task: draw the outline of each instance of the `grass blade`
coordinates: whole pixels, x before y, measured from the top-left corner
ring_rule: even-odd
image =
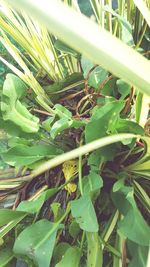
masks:
[[[135,86],[144,93],[150,95],[150,76],[149,74],[150,64],[148,60],[126,45],[106,31],[87,18],[60,2],[56,1],[48,1],[44,0],[41,2],[33,0],[20,0],[19,2],[16,0],[12,1],[6,0],[11,4],[18,9],[21,8],[28,12],[31,16],[32,15],[45,25],[53,34],[57,36],[69,45],[84,55],[89,58],[94,62],[99,64],[117,76],[123,79],[130,84]]]

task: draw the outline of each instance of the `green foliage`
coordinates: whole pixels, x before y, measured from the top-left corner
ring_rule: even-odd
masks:
[[[5,3],[9,2],[0,0],[0,5],[5,6],[5,13],[1,9],[0,26],[1,34],[0,38],[1,44],[7,49],[1,52],[0,60],[17,75],[12,74],[2,67],[2,75],[0,83],[4,82],[0,90],[0,266],[7,267],[20,267],[24,266],[35,267],[118,267],[122,266],[135,267],[148,267],[147,262],[150,232],[149,223],[150,200],[149,195],[150,160],[150,147],[149,132],[149,119],[147,122],[149,111],[148,100],[144,93],[149,94],[149,86],[150,82],[148,72],[149,62],[137,54],[139,52],[149,58],[148,44],[149,38],[147,14],[137,8],[133,1],[100,1],[64,0],[65,4],[71,6],[69,10],[64,8],[51,14],[53,7],[57,6],[57,1],[47,1],[51,22],[47,24],[49,31],[40,23],[29,17],[25,12],[18,12]],[[32,1],[15,1],[11,4],[25,5],[32,4]],[[96,22],[98,26],[82,17],[80,11]],[[44,16],[43,24],[50,20]],[[39,16],[37,21],[41,21],[43,15]],[[70,18],[69,25],[64,18]],[[33,13],[36,17],[36,5]],[[113,35],[121,40],[117,42]],[[3,72],[8,73],[4,79]],[[110,31],[109,36],[104,30]],[[141,118],[145,118],[144,122],[141,123]],[[42,4],[44,9],[46,1]],[[33,11],[30,7],[29,14]],[[76,9],[74,14],[71,9]],[[14,60],[10,59],[10,54]]]
[[[12,220],[13,220],[24,217],[25,213],[23,212],[4,209],[0,209],[0,214],[1,218],[0,222],[0,226],[6,225],[8,223]]]
[[[94,140],[107,135],[108,134],[112,133],[112,134],[116,132],[116,125],[117,121],[119,118],[119,114],[121,110],[122,110],[124,106],[124,102],[120,101],[112,100],[110,98],[110,102],[109,100],[101,107],[97,107],[93,110],[91,118],[91,120],[87,125],[85,129],[85,134],[86,142],[90,142]]]
[[[43,219],[28,227],[19,235],[15,242],[14,247],[13,249],[15,254],[24,255],[25,255],[34,260],[34,262],[38,264],[39,267],[46,266],[44,267],[49,267],[50,262],[52,255],[55,243],[56,235],[58,230],[61,226],[57,224],[55,224]]]
[[[146,266],[147,262],[149,248],[147,247],[138,245],[130,241],[128,241],[128,248],[130,252],[131,258],[131,262],[129,263],[129,267],[133,267],[137,266],[138,267],[142,267]]]
[[[6,79],[4,83],[2,96],[1,109],[3,117],[4,120],[8,120],[13,122],[21,127],[22,130],[29,133],[36,132],[39,130],[39,118],[36,117],[31,114],[24,105],[21,104],[20,99],[21,98],[26,94],[27,88],[27,87],[23,81],[16,76],[12,74],[7,74]]]
[[[90,197],[87,195],[81,197],[77,200],[75,200],[71,202],[71,209],[72,215],[75,219],[76,217],[76,222],[79,223],[81,229],[82,229],[88,232],[97,232],[98,230],[98,224],[94,208],[91,200]]]
[[[70,249],[69,247],[63,256],[61,261],[57,264],[56,265],[55,267],[67,267],[71,266],[73,267],[77,267],[79,266],[80,258],[80,252],[79,248],[75,247],[71,247]]]
[[[134,199],[133,190],[131,187],[127,187],[123,186],[117,191],[113,193],[112,197],[115,205],[123,216],[124,216],[122,220],[120,221],[118,227],[119,225],[118,231],[121,233],[130,240],[140,245],[148,246],[149,244],[149,236],[150,230],[148,226],[141,215],[136,205],[136,203]]]
[[[94,267],[101,267],[102,265],[102,248],[99,237],[97,233],[91,233],[87,232],[86,234],[88,246],[87,259],[87,267],[93,266]]]
[[[28,166],[38,161],[47,157],[48,158],[52,158],[62,153],[63,151],[56,146],[54,145],[35,145],[31,146],[23,145],[20,144],[15,146],[2,154],[3,160],[13,166]]]
[[[12,250],[8,248],[6,250],[6,248],[0,251],[0,266],[3,267],[7,266],[11,266],[12,265],[8,265],[12,260],[14,257]]]

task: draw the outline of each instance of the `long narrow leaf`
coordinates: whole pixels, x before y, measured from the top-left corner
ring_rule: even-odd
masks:
[[[143,57],[131,48],[124,44],[109,33],[101,28],[92,21],[65,5],[59,1],[55,0],[56,1],[51,0],[47,1],[45,0],[41,1],[31,0],[23,0],[17,1],[5,0],[18,9],[21,8],[44,24],[52,33],[56,35],[65,42],[92,60],[92,61],[101,65],[108,70],[129,83],[137,87],[138,89],[147,94],[150,95],[150,77],[149,73],[150,65],[149,61]]]
[[[133,0],[135,4],[140,11],[143,16],[144,17],[146,21],[150,28],[150,11],[147,7],[145,2],[142,0]]]

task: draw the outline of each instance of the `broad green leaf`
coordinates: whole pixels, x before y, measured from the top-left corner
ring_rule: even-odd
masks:
[[[115,96],[116,93],[114,89],[115,89],[116,81],[117,80],[114,76],[113,78],[107,81],[101,90],[101,93],[106,96]]]
[[[7,224],[8,223],[9,223],[16,219],[22,218],[26,216],[26,213],[19,211],[15,211],[7,209],[0,209],[0,227]]]
[[[31,259],[39,266],[37,267],[49,267],[54,247],[56,238],[56,235],[58,230],[61,226],[59,224],[55,224],[48,221],[48,220],[43,219],[39,221],[38,221],[30,226],[29,226],[24,230],[20,233],[15,242],[13,250],[15,254],[29,257]]]
[[[44,145],[37,144],[39,145],[28,146],[22,145],[18,145],[12,148],[8,149],[8,151],[3,153],[2,152],[2,156],[3,160],[13,166],[27,166],[46,157],[48,158],[52,158],[62,153],[62,150],[58,148],[54,145]]]
[[[123,99],[128,95],[129,95],[131,88],[132,87],[121,79],[118,79],[116,85],[117,83],[118,90],[121,95],[121,99]]]
[[[83,180],[83,191],[84,195],[91,195],[91,194],[96,192],[100,190],[99,189],[103,186],[103,182],[102,177],[95,172],[94,171],[90,171],[89,175],[84,177]]]
[[[86,79],[88,76],[89,75],[88,81],[89,85],[95,88],[96,89],[98,89],[100,85],[108,76],[108,72],[106,70],[99,66],[95,67],[91,73],[90,72],[90,76],[89,73],[94,66],[94,64],[88,59],[83,56],[81,58],[81,65],[83,70],[84,76]]]
[[[58,263],[58,262],[62,260],[62,258],[68,249],[71,247],[69,243],[63,242],[59,242],[61,243],[57,243],[59,244],[55,246],[52,259],[52,264],[54,265]]]
[[[62,259],[59,263],[54,266],[56,267],[79,267],[80,259],[80,252],[79,248],[75,247],[71,247],[70,249],[69,247],[63,256]]]
[[[98,234],[99,233],[89,233],[87,232],[86,234],[88,246],[87,263],[87,267],[102,267],[103,258],[102,254],[102,250],[100,240]]]
[[[69,234],[74,238],[75,238],[79,235],[80,231],[81,231],[78,223],[74,220],[73,220],[69,226]]]
[[[119,101],[113,100],[115,101],[108,102],[101,107],[96,107],[93,111],[92,118],[91,116],[91,121],[86,125],[85,130],[85,138],[87,143],[99,138],[105,136],[109,133],[113,133],[116,131],[115,126],[118,119],[119,119],[120,111],[123,109],[124,103],[123,101]]]
[[[90,71],[94,66],[94,63],[93,63],[87,58],[83,56],[81,58],[81,64],[84,76],[84,78],[88,78],[87,77]]]
[[[14,255],[11,249],[9,248],[4,248],[6,249],[1,249],[0,254],[0,265],[1,267],[5,267],[8,266],[9,262],[14,258]]]
[[[118,119],[117,123],[116,124],[116,128],[119,133],[127,132],[132,133],[138,134],[140,135],[144,135],[144,129],[137,123],[136,122],[125,119]]]
[[[132,187],[123,186],[125,187],[121,187],[118,191],[112,193],[112,197],[115,205],[118,209],[123,215],[123,219],[119,222],[118,227],[119,232],[120,232],[126,237],[130,240],[140,245],[147,246],[149,245],[149,241],[150,229],[141,214],[136,205],[136,203],[134,199],[134,192]]]
[[[36,117],[31,114],[23,104],[21,104],[20,99],[21,98],[25,95],[27,91],[27,87],[25,83],[19,78],[16,75],[12,74],[7,74],[6,79],[4,83],[2,96],[1,107],[3,118],[4,120],[8,120],[16,124],[24,131],[28,133],[37,132],[39,129],[39,118]]]
[[[76,220],[77,223],[79,223],[81,229],[82,229],[88,232],[97,232],[98,230],[98,224],[94,208],[91,200],[89,196],[83,195],[82,197],[77,200],[73,200],[71,203],[71,211],[72,215]]]
[[[39,139],[39,133],[29,133],[25,132],[17,125],[13,122],[9,121],[6,121],[2,119],[1,114],[0,115],[0,127],[11,136],[24,138],[27,139],[35,140]]]
[[[101,67],[99,67],[99,66],[95,68],[91,73],[88,80],[89,85],[93,87],[94,87],[97,91],[99,87],[102,82],[104,82],[104,81],[108,76],[108,71],[107,71]]]
[[[16,136],[12,136],[12,137],[8,139],[8,146],[12,148],[13,147],[17,146],[18,145],[24,145],[31,146],[32,145],[32,141],[25,138],[18,137]]]
[[[116,154],[119,150],[119,145],[113,144],[110,145],[99,149],[98,149],[90,154],[89,158],[88,159],[88,163],[90,166],[92,170],[99,170],[103,163],[108,161],[112,161]]]
[[[129,251],[129,253],[131,257],[131,261],[130,261],[128,266],[131,267],[146,267],[148,256],[149,247],[144,246],[140,246],[135,243],[128,240],[127,243],[127,247]]]
[[[29,200],[22,201],[17,208],[18,211],[21,211],[29,213],[37,213],[39,211],[46,200],[54,195],[58,190],[57,188],[53,188],[46,190],[47,191],[41,193],[39,197],[34,200],[29,201]]]

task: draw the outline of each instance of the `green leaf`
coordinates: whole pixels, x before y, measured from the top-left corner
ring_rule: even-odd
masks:
[[[70,120],[67,118],[61,118],[61,119],[55,122],[52,127],[50,131],[51,136],[53,139],[60,133],[64,130],[71,127],[72,123],[72,120]]]
[[[56,117],[51,117],[42,122],[42,126],[45,130],[49,132],[51,129],[51,125],[55,118]]]
[[[94,63],[93,63],[87,58],[83,56],[81,58],[81,66],[83,71],[84,77],[85,78],[87,78],[88,75],[90,70],[94,67]]]
[[[83,74],[80,72],[76,72],[74,73],[73,73],[64,79],[61,80],[50,85],[46,86],[45,87],[46,92],[51,95],[52,100],[54,99],[52,98],[58,94],[58,93],[62,95],[63,94],[65,94],[67,90],[74,88],[79,89],[77,88],[82,88],[84,84],[83,78],[84,80]],[[82,87],[81,86],[82,84]]]
[[[90,193],[94,193],[98,191],[103,185],[103,182],[102,177],[95,172],[94,171],[90,171],[90,174],[89,175],[84,177],[83,180],[83,191],[84,195],[90,195]]]
[[[123,99],[128,95],[129,95],[131,88],[132,87],[121,79],[120,79],[116,81],[118,82],[116,83],[118,87],[118,90],[121,95],[121,99]]]
[[[0,251],[0,265],[1,267],[5,267],[9,265],[8,264],[14,257],[14,255],[11,249],[7,248],[3,249]]]
[[[115,93],[116,78],[115,77],[111,79],[106,82],[101,91],[102,94],[106,96],[115,96],[116,91]]]
[[[125,132],[138,134],[140,135],[144,135],[144,129],[137,123],[136,122],[125,119],[118,119],[118,120],[116,124],[116,128],[119,133],[121,133]]]
[[[62,217],[64,212],[63,211],[61,208],[61,204],[58,202],[54,202],[51,204],[51,208],[54,216],[54,222],[56,222]]]
[[[108,71],[107,71],[101,67],[99,66],[97,67],[92,71],[88,80],[88,82],[90,86],[96,88],[94,89],[98,89],[100,85],[108,76]]]
[[[24,105],[22,105],[19,99],[25,95],[27,91],[27,87],[23,81],[18,77],[13,74],[7,74],[6,79],[3,86],[3,91],[2,96],[1,107],[3,118],[4,120],[8,120],[16,124],[24,131],[28,133],[38,132],[39,128],[39,118],[36,117],[31,114]]]
[[[140,245],[147,246],[149,245],[149,241],[150,229],[145,221],[142,216],[136,205],[136,203],[134,199],[134,192],[132,187],[129,187],[126,186],[122,187],[117,191],[113,193],[112,194],[113,201],[115,205],[118,209],[123,215],[123,219],[119,222],[118,227],[119,232],[121,233],[130,240]]]
[[[44,219],[43,219],[28,227],[20,233],[15,242],[14,247],[13,249],[15,254],[25,256],[27,256],[35,262],[36,265],[37,263],[39,267],[49,267],[54,247],[55,244],[56,236],[58,230],[61,226],[59,224],[55,224],[48,221]]]
[[[57,115],[61,118],[70,119],[72,117],[72,113],[65,107],[59,104],[56,104],[54,107],[55,110]]]
[[[63,257],[62,258],[62,259],[59,263],[54,266],[56,267],[79,267],[80,259],[80,252],[79,248],[75,247],[70,247],[72,248],[68,248]]]
[[[74,238],[75,238],[79,235],[80,231],[81,231],[78,223],[74,220],[73,220],[69,226],[69,234]]]
[[[89,233],[87,232],[86,234],[88,246],[87,263],[87,267],[102,267],[102,261],[103,257],[102,254],[102,250],[100,240],[98,234],[99,233]]]
[[[59,244],[55,246],[52,259],[52,263],[53,265],[58,263],[58,262],[62,260],[62,258],[68,249],[71,247],[68,243],[64,242],[60,242]]]
[[[26,213],[19,211],[15,211],[7,209],[0,209],[0,227],[7,224],[16,219],[22,218],[26,216]]]
[[[115,192],[119,190],[120,188],[124,186],[125,181],[125,177],[122,178],[118,180],[118,181],[114,183],[113,188],[113,192]]]
[[[77,223],[79,223],[81,229],[82,229],[89,232],[97,232],[98,230],[98,224],[94,208],[91,200],[89,196],[83,196],[77,200],[71,201],[71,211],[72,215],[76,220]]]
[[[51,197],[56,193],[58,192],[58,189],[56,188],[52,188],[50,189],[49,189],[44,192],[42,192],[38,198],[34,200],[28,201],[30,200],[21,201],[21,202],[17,208],[18,211],[21,211],[29,213],[35,213],[39,212],[39,211],[46,200]]]
[[[140,246],[135,243],[128,240],[127,243],[127,247],[129,251],[129,253],[131,256],[131,260],[128,266],[131,267],[147,267],[145,266],[149,267],[145,264],[147,264],[148,255],[149,247],[144,246]]]
[[[27,215],[25,212],[23,216],[22,214],[22,216],[17,218],[13,220],[10,219],[9,223],[2,228],[1,227],[0,234],[0,240],[2,238],[11,230],[20,222],[24,219]]]
[[[113,133],[116,131],[115,126],[120,114],[120,112],[123,108],[124,104],[124,102],[120,101],[112,100],[112,102],[110,98],[110,103],[109,101],[104,104],[104,106],[100,107],[95,107],[92,114],[91,121],[86,125],[85,130],[85,138],[87,143],[88,143],[94,140],[105,136],[109,133]]]
[[[69,126],[70,128],[73,122],[71,118],[72,117],[72,113],[66,108],[63,106],[59,104],[56,104],[54,108],[56,113],[60,119],[55,122],[51,128],[50,133],[52,138],[54,139],[59,133],[65,129],[69,128]]]
[[[99,170],[103,163],[108,161],[112,161],[116,154],[119,150],[119,145],[113,144],[106,146],[96,150],[97,151],[95,151],[91,153],[88,159],[88,163],[90,166],[92,170]]]
[[[9,148],[7,152],[2,153],[2,156],[3,160],[13,166],[27,166],[46,157],[48,158],[52,158],[62,153],[62,150],[58,148],[54,145],[43,145],[37,144],[39,145],[28,146],[22,145],[18,145],[10,149]]]

